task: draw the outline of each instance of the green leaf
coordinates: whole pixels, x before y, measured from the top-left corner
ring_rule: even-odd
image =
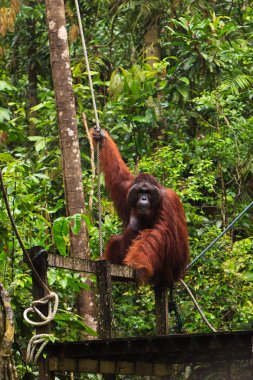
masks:
[[[187,85],[191,84],[190,83],[189,79],[186,77],[180,77],[179,80],[183,82]]]
[[[147,117],[145,116],[135,116],[131,119],[134,121],[143,122],[143,123],[147,122]]]
[[[110,81],[109,90],[110,94],[115,98],[117,98],[121,93],[124,87],[124,84],[121,76],[116,70],[112,73]]]
[[[65,256],[66,254],[67,246],[69,242],[69,222],[68,218],[61,217],[61,218],[56,219],[53,224],[52,232],[53,232],[54,241],[61,255]]]
[[[11,154],[7,153],[0,153],[0,162],[14,162],[14,159]]]
[[[185,87],[181,86],[177,86],[177,91],[181,94],[184,99],[187,99],[188,97],[188,89]]]
[[[10,110],[9,110],[5,108],[1,108],[0,106],[0,122],[3,122],[5,120],[9,121],[10,119],[11,114]]]
[[[68,284],[68,279],[65,277],[61,277],[63,278],[59,279],[59,285],[60,285],[62,289],[66,289],[66,288]]]
[[[41,173],[38,173],[34,174],[35,177],[43,179],[47,179],[48,181],[49,177],[49,176],[45,174]]]
[[[54,235],[54,241],[60,254],[63,256],[66,256],[67,254],[67,245],[65,240],[63,236],[58,235]]]
[[[163,90],[167,85],[168,81],[167,80],[163,80],[159,82],[159,90]]]
[[[36,152],[41,152],[39,151],[45,150],[46,146],[46,144],[52,140],[52,138],[40,136],[31,136],[27,139],[33,142],[35,142],[35,148]]]
[[[76,214],[68,218],[70,219],[70,220],[74,222],[73,226],[71,222],[71,229],[74,234],[77,235],[79,234],[81,227],[81,220],[82,218],[80,214]]]
[[[53,104],[52,100],[48,100],[50,101],[47,101],[40,103],[36,105],[31,108],[31,112],[34,112],[39,110],[43,108],[52,109],[54,106],[54,102]]]
[[[248,281],[253,282],[253,273],[247,273],[246,272],[245,277]]]
[[[137,99],[139,98],[141,94],[140,83],[139,81],[135,80],[133,80],[132,83],[131,89],[134,97]]]
[[[45,103],[40,103],[32,107],[31,111],[34,112],[39,110],[45,107]]]
[[[0,80],[0,91],[9,90],[11,90],[15,88],[5,81],[1,80]]]

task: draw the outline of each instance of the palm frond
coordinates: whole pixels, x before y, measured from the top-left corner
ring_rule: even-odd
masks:
[[[253,78],[251,76],[244,73],[237,69],[230,72],[225,75],[224,74],[224,79],[220,87],[222,91],[226,91],[228,90],[232,91],[235,95],[238,95],[240,91],[242,91],[246,89],[251,86],[253,82]]]

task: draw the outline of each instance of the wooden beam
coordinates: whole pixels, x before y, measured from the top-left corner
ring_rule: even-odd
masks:
[[[105,375],[128,375],[151,376],[168,376],[171,372],[173,366],[165,363],[156,364],[152,362],[150,363],[145,362],[125,361],[119,360],[119,361],[83,359],[78,360],[70,358],[71,359],[51,358],[49,360],[49,370],[53,372],[63,372],[86,373],[99,373]]]
[[[157,335],[168,335],[169,333],[169,326],[168,305],[168,288],[155,288],[155,305],[156,325],[156,331]]]
[[[57,254],[48,254],[48,264],[50,267],[54,267],[71,270],[84,273],[92,273],[96,274],[96,261],[85,259],[76,258],[67,256],[61,256]],[[129,267],[121,265],[112,265],[111,263],[110,268],[111,277],[117,281],[135,281],[135,274],[133,269]]]
[[[42,248],[44,247],[36,246],[27,250],[31,260],[39,276],[43,282],[46,286],[48,285],[47,278],[47,252]],[[53,374],[48,371],[48,360],[44,360],[41,355],[38,360],[39,374],[38,380],[53,380],[54,378]],[[36,300],[40,299],[47,295],[46,290],[42,286],[35,275],[32,270],[32,287],[33,299]],[[49,334],[51,331],[51,324],[45,324],[47,325],[37,326],[36,329],[36,334]],[[44,315],[48,315],[48,305],[42,305],[37,306],[38,310]],[[27,259],[25,256],[24,260],[27,264]]]
[[[97,298],[98,296],[97,305],[98,311],[97,315],[98,325],[98,331],[99,337],[103,339],[107,338],[111,338],[112,326],[112,286],[111,281],[110,268],[111,264],[107,261],[103,260],[99,260],[101,261],[96,261],[97,273]]]
[[[164,364],[169,365],[173,364],[220,361],[241,360],[248,360],[252,359],[252,343],[253,331],[238,331],[236,332],[229,332],[205,334],[181,334],[165,336],[118,339],[113,339],[97,340],[71,343],[71,342],[48,344],[45,350],[49,359],[53,359],[58,369],[63,368],[67,370],[66,366],[75,361],[78,363],[74,371],[79,371],[80,366],[85,367],[91,362],[95,369],[94,373],[101,371],[101,362],[110,362],[106,368],[111,368],[112,373],[123,373],[119,369],[123,362],[127,362],[128,371],[135,371],[142,366],[141,363],[150,364],[149,369],[150,376],[154,374],[153,366],[156,364]],[[135,368],[131,370],[131,365]]]

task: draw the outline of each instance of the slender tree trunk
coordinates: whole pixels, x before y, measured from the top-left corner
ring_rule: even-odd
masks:
[[[159,42],[160,34],[159,27],[157,19],[151,24],[151,25],[146,32],[144,36],[144,45],[145,57],[147,60],[147,64],[148,62],[151,66],[161,58],[160,44]]]
[[[10,300],[9,296],[3,287],[3,286],[0,282],[0,380],[16,380],[18,379],[14,363],[12,357],[12,345],[14,337],[14,322],[13,313],[10,304]]]
[[[81,214],[85,213],[84,195],[83,190],[80,153],[76,117],[76,112],[72,82],[67,34],[66,27],[64,0],[46,0],[46,10],[49,34],[50,56],[57,108],[60,139],[61,145],[63,174],[67,215]],[[83,221],[80,233],[77,235],[71,234],[71,255],[74,257],[89,258],[89,250],[87,228]],[[93,307],[92,294],[86,291],[80,295],[78,300],[79,308],[82,312],[81,316],[85,319],[86,324],[93,328],[95,327],[92,309]]]
[[[149,26],[144,36],[144,48],[145,58],[147,59],[147,63],[152,67],[154,66],[154,63],[158,62],[161,58],[161,51],[159,39],[160,37],[159,16],[158,15],[151,20],[150,21]],[[163,130],[161,126],[163,126],[163,119],[161,114],[159,122],[159,125],[151,129],[150,134],[151,137],[154,142],[153,146],[155,147],[156,143],[159,139],[163,139]],[[157,98],[160,100],[163,96],[163,92],[157,93]]]
[[[27,56],[28,62],[28,108],[29,130],[29,135],[32,136],[36,135],[36,130],[34,122],[31,119],[31,112],[31,108],[39,103],[38,99],[37,88],[38,81],[37,74],[38,76],[37,69],[37,63],[35,59],[37,55],[37,47],[35,42],[35,32],[36,34],[35,26],[35,22],[34,18],[32,18],[28,27],[28,32],[30,37],[30,41],[28,49],[28,58]],[[34,5],[31,2],[30,6]]]

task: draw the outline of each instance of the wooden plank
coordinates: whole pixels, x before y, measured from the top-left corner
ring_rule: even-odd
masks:
[[[156,331],[157,335],[168,335],[169,333],[169,327],[168,306],[168,289],[166,288],[155,288],[155,305],[156,325]]]
[[[76,258],[67,256],[61,256],[57,254],[48,254],[48,264],[50,267],[54,267],[71,270],[79,272],[96,273],[96,261],[85,259]],[[133,269],[129,267],[121,265],[111,265],[111,276],[114,280],[119,281],[135,281],[135,274]]]
[[[173,368],[174,364],[170,365],[161,363],[154,363],[154,375],[157,376],[167,376],[167,378],[170,378],[171,374],[172,376]]]
[[[65,269],[67,269],[79,272],[96,273],[96,266],[95,261],[93,261],[86,259],[77,258],[66,256],[61,256],[57,254],[48,254],[48,265],[51,267],[55,267]]]
[[[99,369],[100,369],[99,365],[99,361],[97,360],[88,359],[86,360],[79,360],[78,363],[78,371],[76,372],[85,373],[99,373]]]
[[[99,373],[104,374],[116,374],[116,369],[117,367],[116,362],[107,360],[108,361],[100,361],[99,369]]]
[[[97,315],[98,325],[98,331],[99,337],[103,339],[111,337],[112,321],[112,288],[110,270],[110,263],[104,260],[96,261],[97,285],[97,307],[98,311]]]
[[[51,343],[44,349],[49,358],[52,357],[81,360],[86,359],[105,361],[110,361],[137,362],[169,364],[217,361],[242,360],[252,359],[252,343],[253,331],[232,332],[204,334],[178,334],[166,336],[119,339],[110,339],[68,343]]]
[[[106,361],[81,359],[77,361],[74,359],[61,359],[49,358],[49,370],[52,372],[56,371],[59,372],[91,373],[99,373],[105,375],[128,375],[151,376],[163,376],[168,375],[171,371],[171,365],[163,364],[159,364],[159,366],[153,363],[139,362],[116,361],[112,361],[108,360]]]
[[[42,248],[44,247],[36,246],[28,250],[27,251],[34,266],[39,276],[45,285],[47,285],[47,252]],[[42,286],[33,272],[32,273],[32,287],[33,299],[36,300],[40,299],[47,295],[46,290]],[[49,365],[47,360],[43,360],[41,355],[38,360],[39,374],[39,380],[45,380],[43,379],[53,380],[54,378],[53,374],[49,373],[48,369],[48,365]],[[37,326],[36,329],[36,334],[49,334],[51,330],[51,324],[45,324],[47,325]],[[48,315],[48,304],[44,305],[38,305],[37,307],[40,312],[44,315]],[[27,258],[25,256],[23,261],[27,262]]]
[[[146,376],[153,375],[154,373],[153,363],[141,362],[136,362],[135,365],[135,370],[136,374],[140,374],[144,376]]]
[[[116,372],[117,374],[126,375],[134,375],[135,373],[135,367],[136,367],[134,362],[120,361],[117,362]]]

